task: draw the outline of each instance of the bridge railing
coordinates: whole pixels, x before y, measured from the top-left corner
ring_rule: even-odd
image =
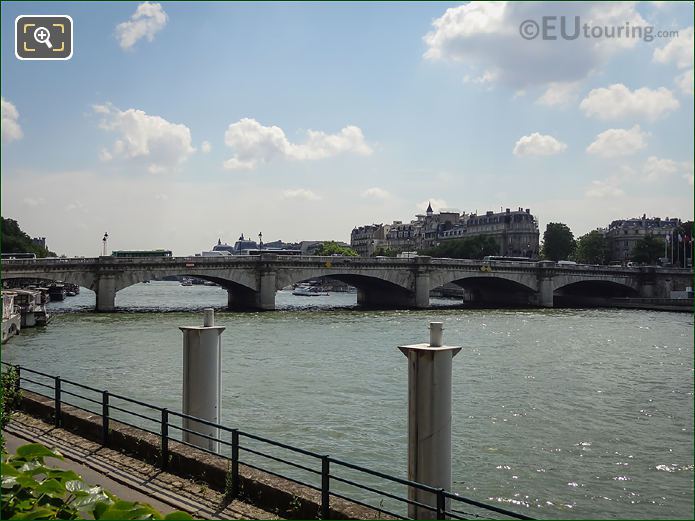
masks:
[[[294,483],[320,493],[320,519],[330,518],[331,498],[339,499],[374,510],[379,514],[399,519],[409,519],[406,506],[413,505],[433,512],[437,519],[533,519],[525,515],[459,495],[453,492],[428,486],[326,455],[248,432],[237,427],[233,428],[53,375],[21,366],[2,362],[3,370],[14,368],[18,376],[17,386],[50,400],[53,404],[55,427],[61,427],[64,405],[93,414],[101,419],[101,445],[108,446],[112,420],[155,436],[159,439],[159,465],[165,470],[169,463],[170,441],[223,458],[229,462],[231,491],[233,497],[239,494],[241,465]],[[217,452],[183,441],[183,431],[219,443],[221,449]],[[409,499],[408,490],[417,489],[433,494],[437,498],[436,507]],[[220,430],[217,436],[209,436],[183,427],[183,418]]]

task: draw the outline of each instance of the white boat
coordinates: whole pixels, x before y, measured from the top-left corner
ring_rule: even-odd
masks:
[[[292,294],[298,296],[328,296],[327,292],[321,290],[320,286],[315,286],[304,284],[300,284],[293,290]]]
[[[191,279],[185,279],[181,281],[181,286],[193,286],[193,283]]]
[[[10,291],[2,291],[3,310],[2,321],[2,338],[1,340],[3,344],[11,337],[19,333],[21,326],[21,315],[15,308],[15,304],[14,300],[17,293]]]

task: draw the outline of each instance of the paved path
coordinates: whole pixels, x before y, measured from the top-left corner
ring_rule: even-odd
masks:
[[[52,449],[56,449],[65,457],[65,461],[49,460],[51,465],[73,470],[82,476],[89,484],[101,486],[125,500],[148,503],[165,514],[175,510],[182,510],[199,519],[280,519],[276,515],[240,501],[226,502],[222,494],[202,484],[163,471],[151,465],[95,443],[22,413],[15,413],[5,432],[8,448],[11,452],[23,443],[38,442]]]

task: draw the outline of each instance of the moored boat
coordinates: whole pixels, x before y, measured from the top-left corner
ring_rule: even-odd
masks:
[[[322,290],[320,286],[316,286],[307,284],[300,284],[295,287],[291,295],[300,296],[328,296],[328,293]]]

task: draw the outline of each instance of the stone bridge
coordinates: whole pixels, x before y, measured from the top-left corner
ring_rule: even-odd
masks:
[[[2,280],[21,278],[57,280],[77,284],[96,292],[96,311],[114,311],[116,292],[139,282],[170,276],[189,276],[212,281],[227,289],[230,309],[275,310],[275,294],[277,290],[302,281],[323,277],[339,280],[358,288],[358,305],[366,307],[428,308],[430,291],[451,282],[463,287],[475,302],[493,305],[530,305],[553,308],[555,298],[564,296],[643,297],[669,298],[671,290],[681,290],[692,285],[692,272],[688,270],[647,267],[634,268],[576,265],[558,265],[552,261],[529,262],[487,261],[430,258],[423,256],[407,259],[393,258],[286,256],[266,253],[254,256],[143,258],[118,258],[107,256],[96,258],[59,258],[28,260],[2,260]]]

